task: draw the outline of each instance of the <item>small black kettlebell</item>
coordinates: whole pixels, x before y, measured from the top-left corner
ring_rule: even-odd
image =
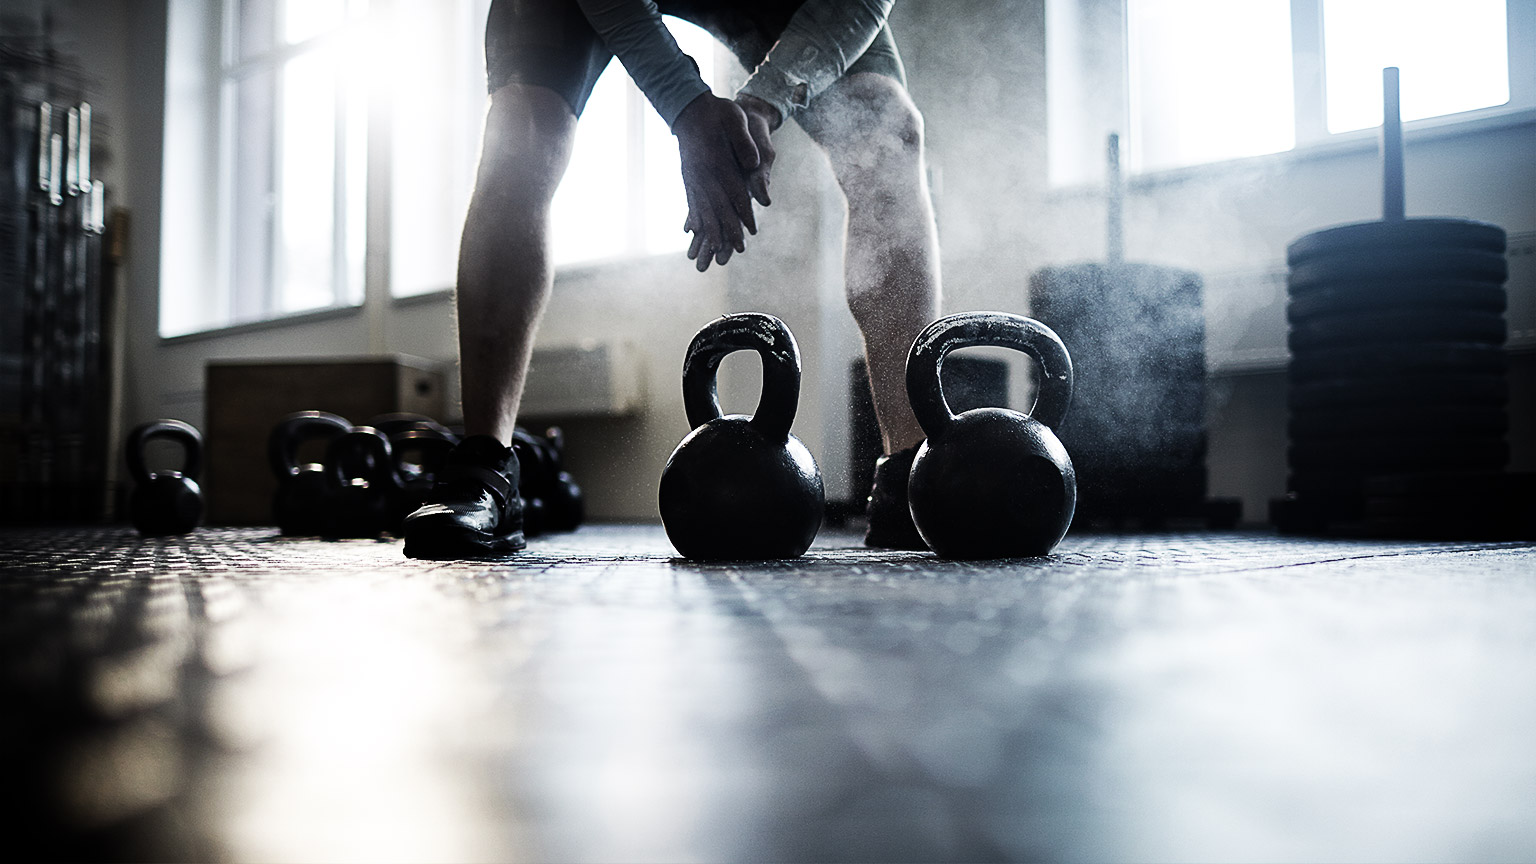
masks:
[[[547,523],[551,531],[573,531],[581,525],[585,515],[583,491],[572,475],[564,466],[564,450],[565,442],[563,430],[557,426],[547,428],[543,436],[548,444],[549,463],[552,476],[545,499]]]
[[[202,438],[197,429],[181,420],[161,419],[143,424],[132,430],[126,440],[125,454],[129,472],[135,484],[130,500],[131,522],[145,536],[179,535],[191,532],[199,522],[203,511],[202,493],[196,478],[200,472],[202,457]],[[148,472],[145,462],[145,449],[148,442],[160,438],[168,439],[182,447],[184,461],[180,471]]]
[[[312,536],[322,534],[331,511],[333,486],[322,463],[298,463],[298,450],[304,442],[320,438],[333,439],[349,431],[353,427],[346,419],[334,414],[318,411],[305,411],[291,414],[274,426],[268,441],[269,464],[279,483],[273,499],[273,517],[282,534],[293,536]]]
[[[397,536],[401,533],[405,517],[426,503],[434,484],[437,473],[445,463],[448,455],[460,440],[445,428],[434,425],[408,428],[390,434],[389,439],[398,485],[391,484],[392,491],[389,506],[388,530]]]
[[[789,432],[797,410],[801,370],[797,344],[782,320],[759,312],[727,315],[706,325],[690,343],[683,367],[683,394],[687,417],[694,430],[684,438],[668,460],[660,480],[659,505],[668,538],[683,556],[695,559],[765,559],[799,557],[811,546],[824,512],[824,490],[820,472],[808,449]],[[718,367],[725,356],[739,350],[756,350],[764,361],[761,397],[754,416],[722,416],[716,389]]]
[[[359,426],[332,440],[327,448],[326,469],[334,489],[333,512],[323,536],[330,538],[374,538],[390,528],[390,501],[399,491],[401,483],[394,464],[389,442],[383,433],[372,427]]]
[[[425,430],[446,438],[458,439],[453,432],[429,416],[415,413],[398,412],[378,415],[369,420],[366,425],[377,429],[392,441],[400,433],[413,430]]]
[[[1071,458],[1052,430],[1064,420],[1072,395],[1072,363],[1066,347],[1049,327],[1025,316],[996,312],[969,312],[942,318],[921,331],[910,351],[906,369],[907,389],[912,408],[927,437],[917,452],[909,478],[909,503],[914,522],[925,542],[942,558],[984,558],[1045,555],[1061,540],[1071,523],[1076,503],[1076,480]],[[1033,356],[1041,366],[1039,393],[1030,414],[999,408],[977,408],[955,416],[945,401],[939,375],[944,356],[955,349],[982,345],[1012,348]]]

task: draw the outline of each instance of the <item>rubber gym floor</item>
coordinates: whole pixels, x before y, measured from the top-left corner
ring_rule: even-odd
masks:
[[[852,532],[826,532],[799,561],[704,565],[678,559],[658,526],[592,526],[533,541],[525,555],[493,564],[407,561],[396,542],[283,539],[264,529],[202,529],[182,539],[141,539],[128,528],[0,529],[0,721],[6,849],[22,858],[284,861],[898,861],[902,860],[1287,861],[1533,860],[1536,843],[1536,543],[1423,543],[1298,539],[1266,533],[1071,534],[1049,558],[967,563],[863,550]]]

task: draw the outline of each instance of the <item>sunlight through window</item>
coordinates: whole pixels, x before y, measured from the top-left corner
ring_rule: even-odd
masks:
[[[1289,0],[1130,0],[1128,7],[1129,66],[1131,125],[1129,168],[1140,172],[1284,151],[1295,146]]]
[[[573,158],[552,207],[553,256],[556,265],[586,262],[632,255],[653,255],[686,250],[689,237],[681,231],[686,214],[676,141],[615,59],[600,79],[579,123]],[[665,21],[683,51],[694,58],[706,83],[712,79],[714,40],[705,30],[670,16]]]
[[[1504,104],[1510,99],[1505,0],[1463,0],[1451,5],[1439,0],[1324,0],[1324,20],[1328,131],[1335,133],[1379,126],[1382,118],[1381,69],[1396,65],[1401,71],[1401,109],[1403,121],[1433,117]]]

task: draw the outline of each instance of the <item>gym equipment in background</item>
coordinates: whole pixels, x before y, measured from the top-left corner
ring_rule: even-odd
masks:
[[[1406,218],[1398,69],[1383,70],[1384,119],[1381,132],[1383,219],[1332,227],[1299,237],[1287,247],[1289,347],[1288,493],[1272,504],[1272,518],[1282,531],[1298,533],[1357,533],[1405,537],[1511,537],[1536,535],[1536,475],[1504,474],[1509,454],[1505,338],[1506,234],[1499,226],[1463,218]]]
[[[396,471],[389,440],[381,431],[369,426],[358,426],[335,438],[328,445],[325,464],[332,490],[330,516],[322,527],[322,536],[329,538],[375,538],[392,530],[390,502],[399,494],[402,484]]]
[[[26,32],[23,16],[8,13],[0,28],[0,186],[0,522],[96,520],[115,513],[119,454],[123,443],[113,405],[117,392],[112,360],[121,350],[122,307],[114,271],[126,241],[115,220],[108,238],[107,190],[94,174],[93,106],[84,98],[89,82],[74,60],[54,42],[45,11],[40,31]]]
[[[128,470],[134,484],[130,499],[130,518],[135,528],[145,536],[181,535],[191,532],[201,519],[203,508],[202,492],[196,480],[202,465],[202,438],[196,428],[180,420],[162,419],[142,424],[131,431],[125,442],[125,453]],[[158,439],[169,440],[182,450],[183,462],[181,470],[150,472],[147,467],[146,448],[150,442]]]
[[[691,342],[683,366],[683,395],[688,421],[693,428],[670,456],[660,479],[659,504],[668,538],[683,556],[694,559],[766,559],[799,557],[809,548],[820,526],[825,506],[822,476],[809,451],[790,431],[798,406],[801,366],[797,343],[784,323],[771,315],[750,312],[724,316],[705,326]],[[739,350],[755,350],[762,357],[763,383],[756,414],[723,416],[717,394],[717,373],[724,356]]]
[[[391,497],[389,505],[389,531],[400,536],[405,518],[427,502],[438,472],[445,463],[448,455],[460,440],[457,436],[442,427],[416,426],[397,431],[389,436],[392,457],[399,484]]]
[[[1031,276],[1029,306],[1032,317],[1048,322],[1072,348],[1078,405],[1057,433],[1074,458],[1079,486],[1077,517],[1079,526],[1117,527],[1131,519],[1148,528],[1161,528],[1168,519],[1201,519],[1212,527],[1233,527],[1241,517],[1240,500],[1227,498],[1207,501],[1205,402],[1205,334],[1201,276],[1193,271],[1123,260],[1123,198],[1118,135],[1108,136],[1107,261],[1045,267]]]
[[[559,426],[549,427],[541,436],[522,427],[515,427],[511,446],[518,455],[520,468],[519,493],[524,501],[524,530],[526,536],[535,536],[543,533],[571,531],[579,527],[585,516],[584,496],[581,488],[563,464],[564,434]]]
[[[273,519],[284,536],[310,536],[323,534],[331,510],[334,486],[324,464],[318,462],[298,463],[298,453],[303,443],[313,440],[331,440],[350,431],[353,425],[344,418],[327,412],[303,411],[289,415],[273,427],[268,440],[268,461],[279,483],[272,502]]]
[[[1062,539],[1072,521],[1078,494],[1072,458],[1052,430],[1063,423],[1073,396],[1073,364],[1065,345],[1049,327],[1027,317],[998,312],[970,312],[945,317],[928,326],[914,341],[907,363],[907,388],[911,405],[927,437],[913,461],[908,491],[914,523],[926,543],[942,558],[989,558],[1046,555]],[[1027,414],[1002,408],[978,408],[955,415],[946,401],[939,374],[946,354],[956,349],[980,345],[1007,347],[1029,354],[1041,365],[1040,385],[1034,409]]]

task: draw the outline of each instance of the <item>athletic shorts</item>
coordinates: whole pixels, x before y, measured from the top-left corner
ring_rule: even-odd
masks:
[[[593,88],[613,55],[587,21],[575,0],[492,0],[484,36],[489,93],[511,83],[544,86],[562,95],[579,118]],[[749,71],[758,67],[804,0],[657,0],[660,11],[700,26],[721,41]],[[905,72],[888,25],[882,28],[871,45],[844,73],[871,72],[887,75],[905,86]]]

